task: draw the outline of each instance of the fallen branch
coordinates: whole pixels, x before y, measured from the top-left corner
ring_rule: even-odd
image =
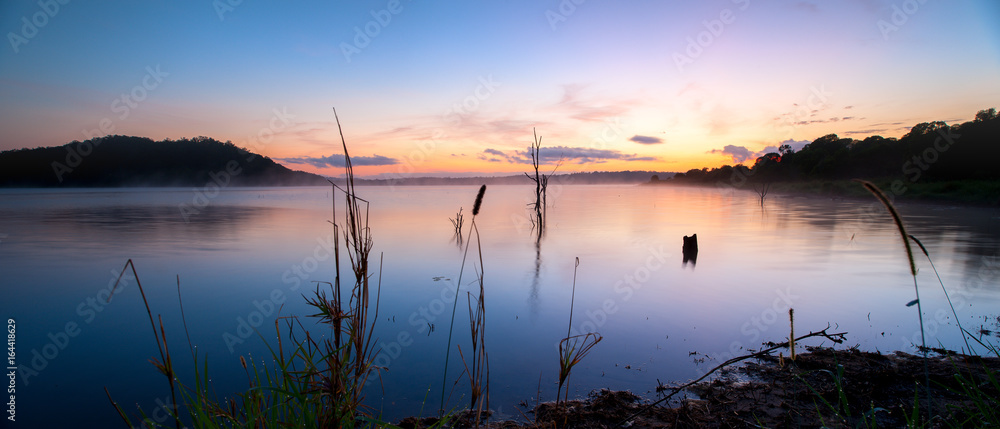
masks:
[[[679,392],[700,382],[710,375],[718,370],[730,365],[740,362],[744,360],[768,355],[772,352],[789,346],[788,341],[763,350],[750,354],[730,359],[715,367],[700,377],[681,386],[673,388],[673,392],[658,400],[646,406],[618,422],[618,426],[621,426],[628,421],[633,419],[657,405],[666,401]],[[823,337],[838,344],[842,343],[845,339],[846,332],[836,333],[830,334],[826,331],[830,329],[829,325],[824,330],[809,333],[794,339],[794,342],[813,337]]]

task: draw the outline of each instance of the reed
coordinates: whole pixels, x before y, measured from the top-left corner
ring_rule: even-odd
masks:
[[[455,300],[449,328],[442,381],[442,385],[440,401],[439,414],[445,413],[445,398],[447,387],[447,376],[450,358],[451,346],[453,335],[455,318],[459,293],[461,288],[464,271],[467,259],[472,232],[475,231],[477,235],[477,244],[478,242],[478,230],[475,223],[477,214],[479,214],[486,189],[485,183],[480,188],[477,194],[473,207],[469,233],[469,240],[465,240],[466,246],[464,251],[459,275],[456,283]],[[482,257],[481,246],[479,246],[480,263],[482,263]],[[482,286],[481,277],[480,279],[480,286]]]
[[[473,294],[469,291],[468,296],[471,342],[472,346],[471,369],[462,355],[463,364],[470,383],[470,410],[474,410],[475,416],[474,423],[478,428],[484,409],[489,411],[489,362],[485,342],[486,319],[485,304],[484,272],[481,268],[478,275],[479,292],[475,299],[475,306],[473,302]],[[483,267],[482,252],[478,229],[474,227],[480,260],[480,267]],[[460,355],[463,351],[458,346]]]
[[[961,335],[966,347],[966,353],[971,355],[973,352],[966,337],[966,332],[961,323],[954,306],[950,298],[950,296],[930,256],[928,251],[919,239],[912,235],[908,235],[909,238],[916,243],[926,257],[940,284],[955,319]]]
[[[928,404],[932,401],[927,352],[925,333],[917,276],[917,271],[909,236],[900,215],[888,197],[875,185],[871,182],[859,179],[854,179],[859,183],[876,197],[886,208],[890,214],[903,242],[911,274],[913,279],[916,299],[908,303],[907,306],[917,305],[921,337],[921,351],[924,359],[925,387],[927,396]],[[932,415],[932,408],[929,404],[928,409],[928,416]]]
[[[575,261],[571,300],[571,308],[567,333],[567,337],[563,338],[559,344],[559,363],[560,367],[558,388],[556,397],[558,404],[562,388],[568,381],[573,367],[579,363],[591,350],[598,343],[602,340],[602,336],[596,332],[572,336],[572,323],[573,309],[575,302],[575,291],[577,271],[579,264],[579,258],[576,256]],[[568,384],[563,401],[568,400],[569,389]]]

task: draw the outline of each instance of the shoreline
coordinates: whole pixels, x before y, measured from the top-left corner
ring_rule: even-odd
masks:
[[[678,428],[697,427],[903,427],[916,415],[923,422],[962,422],[975,417],[978,412],[1000,409],[1000,387],[995,376],[1000,369],[1000,358],[960,354],[945,350],[930,350],[927,359],[927,375],[932,387],[930,405],[925,399],[924,357],[899,351],[887,354],[861,351],[856,348],[806,347],[806,352],[797,355],[795,360],[771,353],[762,354],[739,364],[722,368],[717,377],[677,391],[684,395],[662,407],[628,391],[593,390],[586,399],[571,400],[558,406],[553,402],[540,403],[522,412],[529,421],[488,421],[483,427],[504,428],[576,427],[583,428],[628,427],[633,428],[660,427]],[[408,417],[396,424],[403,428],[419,428],[441,423],[437,418]],[[474,417],[468,411],[455,415],[448,423],[452,427],[473,427]],[[660,386],[656,388],[659,398],[677,387]]]
[[[900,188],[899,180],[877,179],[872,181],[897,202],[911,203],[915,202],[964,204],[982,207],[1000,207],[1000,181],[978,180],[949,181],[918,183],[907,183]],[[795,182],[775,182],[770,185],[769,195],[799,196],[853,199],[871,199],[871,194],[857,183],[850,180],[818,180]],[[742,186],[735,186],[728,183],[721,185],[698,182],[689,182],[685,181],[675,182],[671,179],[644,183],[643,186],[678,186],[699,188],[730,189],[755,193],[753,187],[746,183]]]

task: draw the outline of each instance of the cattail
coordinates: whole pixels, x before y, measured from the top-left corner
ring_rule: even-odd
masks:
[[[247,369],[247,365],[245,360],[243,356],[240,356],[240,361],[241,365],[245,370]]]
[[[480,210],[482,201],[486,190],[486,185],[484,184],[480,188],[476,198],[472,212],[474,216],[478,215]]]

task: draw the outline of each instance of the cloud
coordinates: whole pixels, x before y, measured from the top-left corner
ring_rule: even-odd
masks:
[[[305,164],[320,168],[331,167],[346,167],[344,155],[338,154],[322,157],[308,157],[280,158],[276,160],[284,163],[297,164]],[[375,166],[394,165],[400,162],[393,158],[373,154],[372,156],[355,156],[351,157],[351,162],[353,166]]]
[[[800,10],[811,12],[818,12],[818,6],[815,4],[803,1],[799,1],[801,2],[796,3],[793,7]]]
[[[488,148],[483,151],[483,152],[487,154],[490,154],[500,156],[506,156],[503,152],[495,149]]]
[[[780,143],[779,145],[789,145],[793,151],[797,152],[812,141],[807,140],[799,141],[795,141],[790,139]],[[753,154],[753,158],[755,159],[768,153],[779,153],[779,146],[768,146]]]
[[[768,153],[779,153],[779,146],[768,146],[756,152],[751,150],[744,146],[727,145],[722,149],[713,149],[708,153],[717,154],[729,155],[735,163],[743,163],[750,160],[754,160]],[[780,143],[780,145],[789,145],[793,151],[799,151],[811,141],[795,141],[790,139]]]
[[[727,145],[722,149],[714,149],[708,152],[716,155],[716,153],[730,156],[735,163],[743,163],[752,157],[753,152],[744,146]]]
[[[886,128],[870,128],[872,129],[855,130],[844,132],[844,134],[849,135],[859,135],[857,134],[866,135],[874,135],[886,131]]]
[[[616,150],[599,149],[580,147],[554,146],[556,147],[542,147],[540,158],[542,163],[554,163],[563,160],[575,160],[577,164],[592,163],[598,163],[605,162],[609,160],[632,161],[656,161],[657,157],[641,156],[634,154],[626,154]],[[530,148],[523,151],[519,151],[515,154],[521,159],[523,163],[531,163]]]
[[[587,86],[578,84],[563,85],[563,96],[553,107],[559,111],[562,116],[585,122],[602,122],[609,118],[623,116],[635,102],[631,100],[606,99],[599,97],[591,96],[587,97]]]
[[[660,144],[664,142],[661,138],[649,136],[635,135],[628,140],[641,144],[651,145],[654,144]]]

